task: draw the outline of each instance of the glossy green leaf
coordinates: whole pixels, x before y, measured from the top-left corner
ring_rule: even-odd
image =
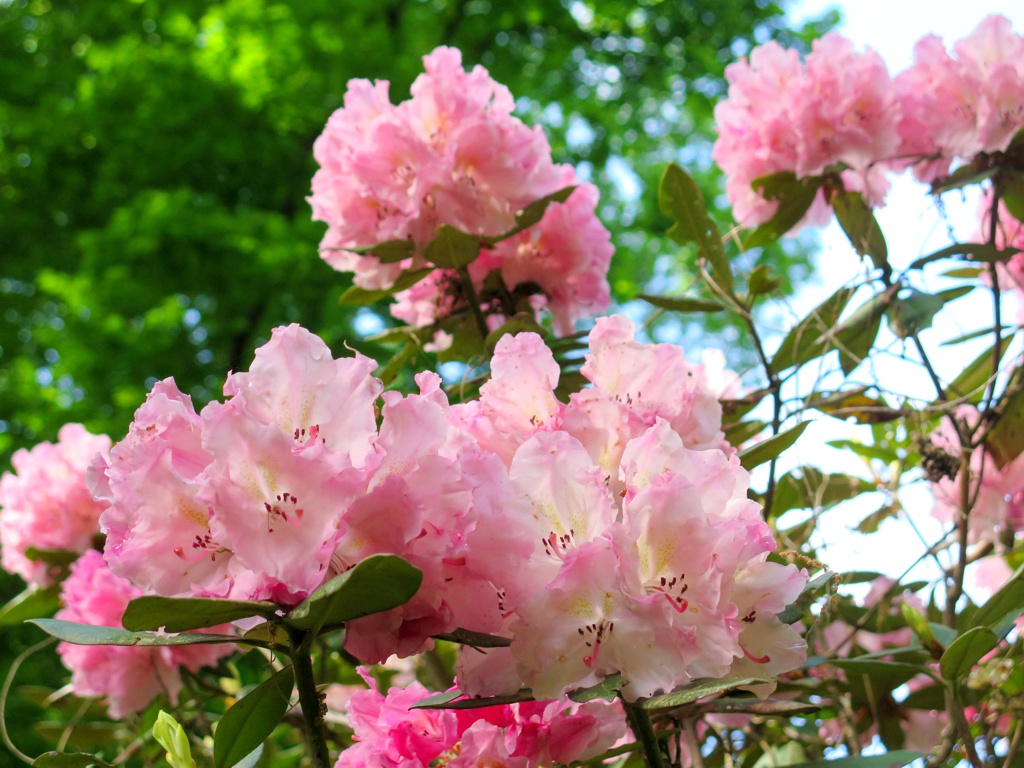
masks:
[[[219,720],[214,740],[214,765],[218,768],[230,768],[248,756],[266,740],[291,707],[291,696],[294,685],[293,667],[289,666],[277,672],[268,680],[258,686],[233,704]]]
[[[839,223],[858,255],[866,255],[870,257],[875,267],[881,269],[884,275],[891,275],[891,268],[888,262],[888,253],[884,235],[870,207],[859,192],[843,191],[834,196],[832,200],[832,205]]]
[[[659,208],[663,214],[673,219],[675,223],[666,234],[681,245],[692,242],[697,245],[698,255],[707,261],[712,276],[717,284],[727,292],[732,290],[734,282],[731,269],[718,228],[707,213],[702,194],[696,182],[676,164],[669,164],[662,175],[659,186]]]
[[[894,750],[882,755],[864,756],[853,756],[840,758],[833,760],[826,760],[806,762],[791,766],[791,768],[902,768],[924,756],[922,753],[910,750]]]
[[[792,367],[801,365],[824,354],[827,350],[823,345],[815,344],[823,335],[832,331],[838,323],[839,318],[854,293],[854,288],[842,287],[800,321],[788,332],[769,364],[769,369],[776,374]]]
[[[81,556],[81,552],[57,549],[39,549],[31,546],[25,549],[25,558],[34,562],[43,562],[51,565],[62,566],[68,566],[75,561]]]
[[[742,466],[748,471],[777,457],[794,444],[811,422],[805,421],[792,428],[743,450],[738,455]]]
[[[383,289],[366,289],[356,285],[350,287],[339,297],[339,304],[345,306],[368,306],[391,296],[397,292],[413,286],[433,271],[433,266],[424,268],[407,270],[402,273],[391,288]]]
[[[769,423],[761,420],[750,420],[752,421],[740,422],[731,425],[724,429],[725,438],[732,446],[740,446],[749,440],[760,434],[770,426]]]
[[[153,738],[166,752],[166,759],[172,768],[195,768],[195,762],[192,757],[190,744],[187,736],[182,726],[175,718],[165,711],[161,710],[152,729]]]
[[[1005,617],[1024,608],[1024,565],[1021,565],[1011,576],[984,604],[980,606],[971,621],[974,625],[980,627],[993,627],[1002,622]]]
[[[745,239],[744,248],[763,247],[774,242],[791,230],[803,217],[810,208],[820,188],[822,181],[819,177],[798,180],[793,172],[781,171],[753,180],[752,185],[765,199],[778,201],[778,208],[771,219],[755,228]]]
[[[134,631],[155,631],[178,632],[209,627],[251,617],[258,616],[269,619],[276,616],[281,607],[273,603],[261,601],[237,601],[212,598],[176,598],[156,596],[141,596],[130,601],[122,618],[122,624],[126,629]]]
[[[355,253],[375,257],[382,263],[389,264],[398,262],[412,257],[415,251],[415,243],[409,240],[391,240],[364,247],[341,249]]]
[[[191,633],[176,635],[168,635],[134,632],[120,628],[85,625],[67,621],[52,619],[33,619],[29,623],[35,624],[49,634],[63,641],[78,645],[105,645],[128,646],[176,646],[181,645],[235,643],[240,639],[234,636],[215,634]]]
[[[578,186],[574,185],[559,190],[532,203],[517,213],[515,218],[516,224],[512,229],[496,237],[480,238],[485,242],[493,244],[509,238],[538,223],[543,217],[548,207],[553,203],[564,203]]]
[[[848,376],[869,355],[880,329],[882,317],[890,301],[891,294],[887,292],[874,296],[857,309],[852,315],[837,326],[834,332],[824,334],[818,343],[822,348],[822,355],[833,347],[839,351],[840,366],[844,374]]]
[[[584,703],[599,699],[610,701],[614,700],[622,686],[623,680],[620,674],[614,674],[606,677],[596,685],[573,691],[568,694],[568,698],[577,703]]]
[[[11,626],[20,624],[30,619],[41,618],[52,616],[60,606],[60,588],[58,584],[44,589],[27,589],[13,598],[0,609],[0,626]]]
[[[478,648],[507,647],[511,645],[511,639],[499,636],[483,633],[470,631],[462,629],[457,629],[449,633],[442,635],[436,635],[434,639],[438,639]]]
[[[422,581],[422,572],[395,555],[379,554],[368,557],[351,569],[327,582],[312,593],[285,617],[285,624],[306,630],[337,626],[347,621],[394,608],[408,602],[419,588]]]
[[[445,269],[456,269],[467,266],[478,258],[481,248],[481,243],[478,237],[460,231],[447,225],[442,225],[433,239],[424,250],[424,258],[432,264]]]
[[[101,768],[114,768],[111,764],[93,755],[86,753],[67,753],[51,751],[43,754],[36,758],[31,764],[37,768],[88,768],[88,766],[97,766]]]
[[[943,677],[947,680],[954,682],[960,682],[980,659],[996,647],[1000,640],[990,628],[983,626],[976,626],[963,633],[945,650],[940,659],[940,669]]]
[[[716,301],[692,297],[685,297],[657,296],[639,293],[638,298],[660,308],[672,311],[685,312],[701,312],[708,313],[719,312],[728,308],[726,306]]]
[[[723,678],[703,680],[687,684],[670,693],[652,697],[638,702],[641,709],[648,710],[681,706],[722,692],[748,686],[761,685],[772,681],[762,678]]]
[[[466,695],[457,689],[450,691],[439,693],[426,698],[412,705],[409,709],[441,709],[460,710],[475,709],[492,706],[497,706],[534,700],[533,696],[529,689],[522,689],[514,694],[502,696],[470,698],[461,699]]]

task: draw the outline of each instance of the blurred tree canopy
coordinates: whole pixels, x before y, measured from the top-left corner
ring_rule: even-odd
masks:
[[[312,222],[305,199],[315,167],[310,148],[353,77],[389,79],[393,101],[402,99],[421,68],[420,57],[441,43],[460,47],[467,65],[482,63],[519,98],[524,120],[544,123],[558,160],[574,163],[603,189],[602,215],[619,248],[610,281],[620,302],[669,272],[687,253],[648,232],[665,230],[650,190],[667,161],[678,158],[699,175],[712,200],[718,194],[708,161],[713,99],[722,92],[724,64],[770,36],[799,44],[833,21],[829,18],[798,33],[786,30],[782,4],[760,0],[689,0],[685,2],[422,0],[369,4],[356,0],[137,0],[97,3],[56,0],[0,0],[0,458],[18,447],[54,437],[60,424],[77,420],[118,440],[153,380],[172,375],[200,406],[218,391],[226,370],[247,367],[254,349],[277,324],[299,321],[335,345],[352,338],[356,313],[335,303],[348,278],[329,269],[315,253],[323,225]],[[784,271],[800,270],[803,254],[774,252]]]

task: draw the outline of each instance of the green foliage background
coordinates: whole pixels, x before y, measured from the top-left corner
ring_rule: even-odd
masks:
[[[610,278],[618,302],[645,288],[676,290],[690,253],[668,243],[652,189],[666,162],[678,160],[695,174],[713,206],[723,202],[709,158],[713,101],[724,92],[724,65],[769,37],[800,46],[836,21],[832,16],[798,32],[787,30],[783,4],[761,0],[690,0],[683,1],[433,0],[369,3],[358,0],[108,0],[0,0],[0,470],[15,449],[54,437],[61,424],[74,420],[119,439],[153,381],[172,375],[199,407],[218,392],[226,370],[247,368],[254,350],[277,324],[299,322],[322,336],[341,354],[345,340],[381,360],[387,351],[358,341],[355,311],[336,304],[349,279],[329,269],[315,254],[323,226],[312,221],[305,199],[314,169],[311,146],[353,77],[389,79],[393,101],[404,99],[426,53],[441,43],[459,47],[467,65],[483,64],[517,96],[524,119],[545,125],[558,161],[574,163],[602,188],[602,214],[618,249]],[[29,727],[40,712],[15,697],[7,714],[23,750],[43,749]],[[24,629],[0,633],[0,672],[41,633]],[[804,251],[767,252],[789,288],[808,266]],[[53,657],[39,657],[22,675],[57,685]],[[0,599],[21,589],[16,577],[1,578]],[[0,747],[0,766],[13,760]]]

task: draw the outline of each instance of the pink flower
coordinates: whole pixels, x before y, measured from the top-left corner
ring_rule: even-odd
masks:
[[[937,36],[929,35],[915,45],[914,64],[896,78],[896,91],[903,106],[899,129],[902,145],[899,153],[920,161],[915,167],[915,174],[921,181],[930,182],[948,173],[951,164],[956,158],[970,159],[980,152],[991,152],[1005,149],[1015,132],[1024,126],[1024,36],[1014,33],[1010,21],[1005,17],[994,15],[985,18],[969,36],[956,42],[951,56]]]
[[[800,178],[819,175],[830,167],[843,164],[843,186],[863,192],[871,205],[880,205],[887,189],[879,162],[891,159],[899,143],[896,127],[898,108],[891,80],[883,61],[872,49],[857,54],[849,41],[831,32],[815,42],[803,66],[796,52],[770,42],[753,50],[749,58],[730,65],[725,72],[730,85],[728,98],[716,106],[715,117],[719,132],[712,156],[726,174],[726,191],[738,222],[749,227],[772,218],[778,205],[762,198],[750,185],[756,178],[780,171],[792,171]],[[827,205],[821,194],[806,218],[809,223],[823,223],[827,218]]]
[[[150,701],[164,692],[175,705],[182,683],[179,668],[183,667],[193,672],[216,663],[218,659],[234,651],[231,644],[148,647],[116,646],[82,646],[60,643],[58,650],[64,664],[72,673],[72,685],[75,695],[82,697],[105,697],[110,716],[119,719],[130,713],[142,711]],[[98,626],[120,627],[123,613],[129,601],[143,593],[111,572],[97,551],[89,551],[73,564],[71,575],[62,585],[61,600],[65,606],[56,615],[57,619]]]
[[[107,503],[93,497],[86,485],[86,471],[92,458],[109,450],[111,442],[107,435],[92,435],[79,424],[67,424],[59,430],[57,443],[43,442],[30,450],[20,449],[11,457],[15,473],[4,473],[0,481],[0,544],[2,548],[2,565],[5,570],[19,574],[32,586],[47,586],[53,582],[54,575],[46,562],[29,559],[26,553],[29,548],[40,550],[60,550],[82,553],[89,549],[99,531],[99,518]]]
[[[565,764],[593,759],[626,736],[625,718],[619,705],[598,701],[580,705],[557,702],[531,702],[458,711],[450,710],[411,709],[412,705],[426,698],[431,693],[415,682],[404,688],[392,687],[384,696],[364,671],[363,676],[371,687],[350,696],[347,707],[347,720],[354,730],[356,743],[341,754],[336,765],[344,768],[418,766],[434,764],[465,766],[497,765],[535,768],[555,762]]]
[[[313,150],[321,169],[314,176],[310,201],[316,218],[329,226],[320,247],[324,258],[338,270],[355,272],[355,284],[368,288],[388,288],[413,259],[383,265],[377,257],[345,251],[391,240],[409,240],[421,251],[443,224],[474,235],[496,236],[513,229],[516,213],[537,200],[578,182],[572,166],[553,164],[547,140],[539,127],[528,127],[512,115],[514,100],[507,89],[494,81],[482,66],[464,72],[459,51],[442,46],[424,58],[425,72],[413,83],[410,99],[392,106],[386,82],[351,81],[343,108],[333,114]],[[609,233],[596,217],[597,189],[584,184],[564,203],[550,205],[539,224],[490,250],[484,250],[471,272],[478,292],[491,269],[499,270],[508,289],[536,283],[545,293],[533,309],[546,305],[554,315],[556,332],[571,333],[576,320],[606,309],[610,300],[606,276],[612,252]],[[398,295],[392,314],[418,327],[432,323],[465,304],[458,281],[442,270]],[[488,305],[485,309],[504,317],[507,307]]]

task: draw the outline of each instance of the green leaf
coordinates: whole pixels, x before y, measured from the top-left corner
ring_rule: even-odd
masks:
[[[1002,468],[1024,452],[1024,369],[1018,368],[1013,374],[1007,389],[1008,394],[999,405],[999,417],[989,433],[984,447],[995,461],[997,467]]]
[[[847,319],[841,322],[833,333],[824,333],[818,343],[822,345],[822,355],[834,347],[839,351],[840,365],[844,374],[848,376],[869,354],[880,330],[881,320],[892,294],[888,292],[874,296],[857,310]]]
[[[722,692],[746,686],[759,685],[771,682],[771,680],[762,678],[724,678],[703,680],[687,684],[670,693],[652,697],[638,702],[640,708],[646,710],[677,707]]]
[[[958,255],[967,255],[972,256],[974,260],[989,263],[1004,262],[1020,251],[1014,248],[1000,249],[991,244],[973,243],[958,243],[946,247],[918,259],[910,265],[910,269],[919,269],[927,264],[940,259]]]
[[[462,629],[457,629],[452,632],[442,635],[435,635],[434,638],[477,648],[508,647],[511,643],[511,639],[499,636],[483,633],[470,631]]]
[[[793,172],[782,171],[754,179],[751,186],[767,200],[776,200],[779,204],[775,213],[771,219],[755,228],[747,237],[744,243],[746,249],[765,246],[774,242],[791,230],[803,217],[811,206],[822,184],[822,179],[818,177],[798,180]]]
[[[947,290],[933,295],[910,288],[910,294],[894,302],[887,310],[891,330],[898,338],[905,339],[910,337],[922,330],[931,327],[934,316],[940,311],[947,302],[952,301],[972,291],[974,286],[962,286],[957,288]]]
[[[20,624],[27,620],[52,616],[60,606],[60,585],[53,585],[43,589],[27,589],[13,598],[0,609],[0,626],[11,626]]]
[[[713,313],[728,309],[724,304],[711,300],[684,296],[676,297],[639,294],[638,298],[660,308],[672,311],[685,312],[700,312]]]
[[[735,423],[759,405],[768,394],[768,390],[758,390],[747,394],[743,398],[735,399],[724,399],[720,401],[723,412],[723,424],[729,425]]]
[[[419,269],[411,269],[403,271],[392,287],[385,289],[365,289],[356,285],[350,287],[339,297],[339,304],[345,306],[365,306],[370,305],[389,297],[395,293],[413,286],[434,270],[432,266]]]
[[[934,655],[942,653],[944,649],[937,639],[924,614],[909,603],[903,600],[900,605],[901,613],[907,624],[914,632],[922,646],[930,650]]]
[[[887,677],[897,677],[905,680],[918,674],[927,673],[928,669],[925,665],[863,657],[863,658],[832,660],[831,664],[855,675],[863,675]]]
[[[34,624],[49,634],[63,641],[78,645],[95,645],[140,646],[144,647],[201,644],[237,643],[240,638],[228,635],[191,633],[177,635],[167,635],[133,632],[122,628],[85,625],[67,621],[52,619],[34,619],[28,622]]]
[[[733,446],[739,446],[751,439],[762,432],[769,426],[768,422],[757,420],[743,422],[739,422],[731,425],[724,430],[726,440]]]
[[[980,659],[996,647],[1000,640],[990,628],[983,626],[975,626],[962,634],[945,650],[940,659],[940,669],[943,677],[953,682],[961,682]]]
[[[160,630],[177,633],[193,629],[205,628],[256,616],[270,619],[276,617],[281,607],[273,603],[260,601],[238,601],[210,598],[176,598],[156,596],[141,596],[130,601],[121,620],[125,629],[135,631]]]
[[[764,295],[772,292],[776,290],[782,285],[782,281],[779,277],[772,275],[772,271],[770,266],[763,264],[754,268],[750,274],[747,281],[748,291],[751,296]]]
[[[676,221],[666,234],[681,245],[692,242],[697,245],[698,255],[707,261],[711,274],[717,284],[727,292],[732,290],[734,283],[730,266],[718,228],[707,213],[702,194],[696,182],[681,168],[675,163],[668,165],[660,180],[659,189],[659,207],[662,213]]]
[[[937,684],[917,689],[909,694],[901,703],[902,706],[907,708],[929,710],[944,710],[946,706],[945,695],[945,686]]]
[[[864,386],[852,390],[818,393],[814,393],[805,400],[807,407],[816,409],[835,418],[844,420],[851,419],[860,424],[872,424],[889,422],[900,418],[904,415],[902,411],[892,408],[884,399],[867,395],[868,386]]]
[[[799,621],[803,618],[804,612],[802,608],[792,603],[781,612],[775,615],[783,624],[793,624]]]
[[[858,254],[862,256],[866,255],[870,257],[876,268],[881,269],[884,275],[890,275],[892,270],[888,262],[888,252],[883,233],[871,209],[859,192],[843,191],[834,196],[832,205],[839,223]]]
[[[1024,608],[1024,565],[1022,565],[1011,576],[984,604],[979,607],[972,620],[973,625],[980,627],[993,627],[1002,622],[1004,618],[1012,613]]]
[[[888,519],[894,518],[898,515],[901,508],[898,504],[893,503],[884,505],[861,520],[856,527],[857,532],[868,534],[877,532],[881,524]]]
[[[293,667],[289,666],[277,672],[268,680],[258,686],[233,704],[219,720],[214,740],[214,763],[217,768],[230,768],[250,754],[266,740],[290,708],[291,695],[294,685]]]
[[[34,760],[32,764],[38,768],[86,768],[90,766],[97,766],[101,768],[114,768],[111,764],[93,755],[86,753],[67,753],[51,751],[41,755]]]
[[[480,238],[460,231],[447,225],[441,225],[434,239],[424,248],[424,257],[428,262],[445,269],[457,269],[466,266],[476,260],[480,253],[481,247]]]
[[[577,703],[584,703],[599,699],[610,701],[614,700],[622,686],[623,680],[620,674],[615,674],[605,677],[601,682],[596,685],[573,691],[568,694],[568,698]]]
[[[969,364],[963,370],[946,388],[947,395],[952,398],[964,398],[968,402],[977,403],[981,401],[986,384],[994,374],[993,359],[994,345],[983,352]],[[1007,350],[1008,337],[1002,339],[999,363]]]
[[[61,566],[68,566],[75,561],[81,556],[80,552],[57,549],[39,549],[31,546],[25,549],[25,557],[29,560],[35,562],[43,562],[47,564]]]
[[[838,323],[839,318],[856,289],[843,287],[823,302],[791,329],[787,334],[769,364],[769,368],[772,373],[777,374],[789,368],[801,365],[824,354],[828,349],[816,343],[823,335],[833,330]]]
[[[738,455],[742,466],[748,471],[775,458],[792,446],[812,421],[805,421],[792,428],[741,451]]]
[[[956,345],[978,338],[993,334],[996,330],[994,326],[987,328],[972,332],[941,342],[939,346],[943,347]],[[1000,332],[1007,330],[1007,326],[1000,326]]]
[[[509,238],[521,232],[539,222],[543,217],[550,204],[555,203],[562,203],[566,201],[577,187],[573,185],[559,190],[532,203],[517,213],[515,219],[516,224],[512,229],[498,236],[481,238],[485,242],[492,245]]]
[[[389,264],[398,262],[413,256],[415,249],[415,243],[409,240],[391,240],[368,246],[341,249],[349,252],[376,257],[382,263]]]
[[[945,192],[982,182],[995,174],[998,168],[989,164],[984,158],[979,157],[976,161],[960,167],[947,177],[938,179],[932,184],[930,192],[933,195],[939,195]]]
[[[894,750],[882,755],[845,757],[834,760],[824,760],[801,763],[790,767],[792,768],[903,768],[917,759],[924,757],[923,753],[910,750]]]
[[[422,572],[395,555],[379,554],[368,557],[351,569],[327,582],[312,593],[285,617],[285,624],[306,630],[337,626],[347,621],[392,609],[405,603],[416,593],[422,581]]]
[[[974,267],[966,266],[950,269],[942,273],[943,277],[970,279],[977,280],[984,271],[984,267]]]
[[[165,711],[161,710],[152,729],[154,739],[166,752],[166,760],[172,768],[195,768],[195,762],[192,757],[189,741],[181,724],[172,716]]]
[[[452,691],[439,693],[426,698],[412,705],[409,709],[440,709],[461,710],[474,709],[492,706],[498,706],[535,700],[530,689],[523,689],[511,695],[490,697],[482,697],[461,699],[459,698],[466,695],[457,689]]]
[[[1000,198],[1010,215],[1020,221],[1024,221],[1024,173],[1005,170],[1000,176]],[[1019,137],[1024,132],[1018,132]]]

